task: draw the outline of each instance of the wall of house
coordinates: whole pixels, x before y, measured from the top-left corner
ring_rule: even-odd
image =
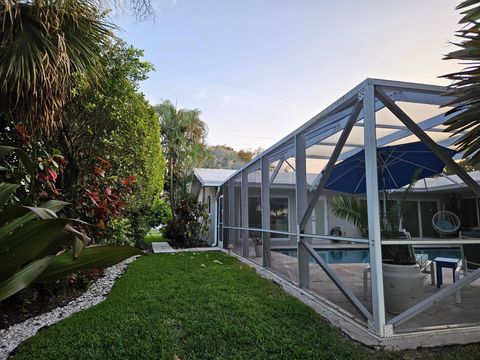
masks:
[[[214,244],[215,240],[216,222],[217,204],[216,199],[217,187],[202,187],[197,199],[199,203],[204,204],[208,204],[208,200],[210,196],[209,218],[210,222],[209,229],[207,237],[207,243],[210,245]]]
[[[434,212],[442,210],[444,205],[447,207],[451,199],[452,192],[413,192],[408,195],[408,201],[423,202],[436,202],[436,207],[422,219],[423,225],[428,227],[431,222],[431,216]],[[334,195],[331,194],[321,198],[326,204],[325,229],[324,233],[329,234],[334,227],[340,227],[343,235],[347,237],[361,237],[360,233],[354,224],[346,220],[336,217],[331,211],[329,202]],[[288,199],[289,207],[289,232],[295,232],[296,226],[296,207],[295,190],[293,186],[289,187],[279,187],[273,186],[270,191],[272,197],[284,197]],[[296,239],[294,235],[287,238],[276,237],[272,233],[272,247],[282,248],[296,246]],[[311,218],[307,226],[306,233],[313,234],[320,234]],[[260,197],[260,190],[258,186],[249,186],[249,197]],[[459,203],[461,199],[474,197],[469,191],[454,194]],[[235,194],[237,204],[240,204],[240,187],[237,186]],[[329,240],[319,240],[315,239],[313,244],[330,244]],[[400,193],[394,193],[388,196],[392,199],[398,199],[403,195]],[[213,235],[215,219],[213,212],[212,217],[212,222],[211,237],[213,243]],[[236,223],[240,225],[240,211],[236,211]],[[438,234],[433,233],[430,228],[430,233],[424,236],[438,236]],[[409,231],[409,224],[403,224],[407,231]],[[213,199],[214,191],[204,193],[211,194]],[[212,211],[216,212],[215,205],[212,206]],[[480,217],[480,210],[478,215]]]
[[[329,204],[333,196],[327,196],[327,226],[329,233],[333,228],[338,227],[341,229],[343,236],[352,237],[361,237],[360,231],[358,231],[357,227],[353,223],[343,219],[339,218],[332,213],[331,208]]]
[[[271,198],[280,197],[288,199],[288,207],[289,211],[288,218],[288,231],[293,232],[296,227],[296,218],[295,193],[294,189],[285,188],[281,188],[271,187],[270,194]],[[274,234],[271,235],[272,246],[276,246],[281,247],[289,245],[296,244],[296,240],[293,236],[286,238],[279,237]],[[249,197],[260,197],[260,189],[257,187],[249,187]],[[237,190],[236,195],[236,202],[239,203],[240,199],[240,192],[241,191]],[[240,223],[240,214],[238,211],[237,218],[238,223]]]
[[[427,214],[420,218],[415,218],[421,228],[420,233],[427,237],[434,237],[438,236],[431,228],[431,217],[438,211],[443,210],[444,204],[447,209],[451,193],[431,192],[413,192],[408,195],[406,200],[416,202],[413,206],[416,207],[417,216],[419,211],[418,207],[423,202],[436,202],[436,208],[432,209],[432,212]],[[334,227],[340,227],[345,236],[352,237],[361,237],[360,233],[354,224],[346,220],[337,217],[333,215],[329,205],[328,214],[328,225],[330,230]],[[397,192],[389,195],[389,199],[400,199],[403,195]],[[408,231],[412,231],[410,227],[411,225],[404,221],[402,225]],[[329,200],[333,198],[334,195],[329,195]],[[420,219],[422,220],[423,225],[420,225]],[[380,200],[382,200],[382,196],[380,193]],[[360,196],[360,199],[365,199],[364,197]]]

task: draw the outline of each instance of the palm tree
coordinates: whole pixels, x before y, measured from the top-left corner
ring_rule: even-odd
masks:
[[[446,122],[447,127],[445,131],[458,133],[467,131],[456,143],[458,151],[464,151],[464,157],[469,158],[470,165],[475,165],[480,163],[480,117],[479,115],[480,109],[480,0],[465,0],[456,9],[461,9],[463,16],[459,23],[462,25],[462,29],[457,32],[457,35],[462,41],[456,44],[461,49],[451,52],[444,58],[465,61],[468,66],[459,72],[444,75],[444,77],[454,81],[450,87],[448,95],[452,95],[457,99],[446,105],[455,107],[446,114],[456,113],[456,115]]]
[[[181,191],[186,192],[186,183],[192,169],[206,153],[206,149],[205,140],[207,132],[206,124],[200,118],[201,112],[197,109],[179,109],[169,101],[167,100],[154,107],[160,119],[161,135],[161,141],[163,148],[165,157],[168,162],[169,190],[170,202],[173,211],[176,198],[176,192]]]
[[[0,107],[0,113],[15,125],[22,123],[30,133],[37,135],[49,135],[56,127],[61,117],[61,111],[70,95],[74,80],[78,82],[96,83],[101,75],[99,64],[100,58],[98,48],[111,38],[113,25],[106,21],[99,12],[98,3],[92,0],[32,0],[28,1],[10,0],[0,0],[0,96],[2,100]]]

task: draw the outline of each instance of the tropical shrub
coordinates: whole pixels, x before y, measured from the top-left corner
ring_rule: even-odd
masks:
[[[360,232],[363,237],[368,237],[368,214],[367,201],[351,195],[342,194],[332,198],[329,203],[333,214],[338,217],[353,223]],[[402,217],[408,209],[410,204],[406,200],[415,180],[412,180],[411,184],[403,191],[399,200],[391,200],[385,191],[384,195],[386,203],[385,212],[383,208],[380,211],[380,229],[382,239],[395,239],[399,237],[399,230]],[[393,264],[415,264],[416,262],[413,256],[414,253],[410,245],[382,245],[382,257],[385,259],[392,259]]]
[[[83,233],[74,227],[80,221],[58,216],[57,212],[63,209],[68,203],[56,200],[50,200],[42,203],[38,206],[22,206],[11,202],[11,198],[20,184],[16,184],[1,182],[0,187],[0,301],[20,291],[34,281],[39,282],[55,281],[71,273],[96,267],[110,266],[131,256],[143,254],[139,250],[128,246],[93,246],[87,247],[90,239]],[[28,170],[34,168],[24,152],[20,157]],[[0,150],[4,153],[12,148],[0,146]],[[21,150],[15,149],[16,154],[22,154]]]
[[[126,245],[135,246],[136,244],[135,238],[133,232],[131,221],[127,218],[120,217],[112,220],[109,225],[107,229],[105,230],[105,234],[103,242],[105,243],[119,245]]]
[[[18,185],[14,184],[2,183],[0,187],[0,301],[23,289],[34,281],[44,282],[57,280],[71,273],[95,267],[110,266],[131,256],[143,254],[138,250],[132,247],[120,246],[100,246],[86,247],[89,239],[70,224],[75,221],[67,218],[59,218],[56,213],[65,207],[66,203],[59,201],[51,200],[36,207],[24,207],[16,205],[6,205]]]
[[[187,195],[175,205],[172,219],[167,224],[162,230],[164,237],[170,240],[173,245],[177,247],[202,247],[207,245],[206,238],[209,227],[209,218],[207,209],[205,205],[198,203],[194,197],[190,195]]]
[[[44,150],[41,153],[37,158],[37,162],[38,170],[35,183],[36,188],[34,194],[43,199],[56,198],[60,193],[60,192],[56,185],[57,178],[63,171],[66,162],[59,150],[55,149],[51,155]]]
[[[167,224],[172,218],[172,213],[170,205],[164,200],[162,199],[156,203],[153,207],[151,212],[150,227],[152,228]]]
[[[160,143],[160,128],[158,118],[153,109],[138,90],[140,81],[146,79],[148,72],[152,70],[152,65],[142,60],[143,51],[127,46],[123,41],[116,41],[101,49],[102,64],[106,78],[101,88],[83,87],[81,81],[76,89],[76,95],[66,109],[70,120],[62,125],[62,130],[54,142],[61,150],[68,162],[68,166],[59,178],[66,200],[72,203],[75,211],[73,216],[99,225],[98,232],[89,234],[94,242],[103,242],[111,221],[119,216],[130,219],[135,240],[143,241],[143,236],[149,229],[152,209],[160,200],[163,187],[165,164]],[[106,205],[93,214],[91,205],[96,208],[95,203]],[[104,209],[108,210],[102,215]]]
[[[110,222],[120,217],[127,200],[130,196],[135,185],[136,180],[133,176],[115,183],[113,179],[105,179],[106,173],[110,166],[110,162],[97,156],[96,161],[91,168],[90,172],[81,179],[77,197],[76,209],[82,215],[82,219],[97,226],[87,233],[97,240],[102,243],[105,236],[105,230],[110,224]]]

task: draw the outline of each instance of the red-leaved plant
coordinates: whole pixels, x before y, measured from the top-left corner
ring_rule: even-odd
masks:
[[[91,170],[81,181],[78,201],[77,206],[77,211],[86,217],[84,220],[97,226],[89,235],[101,239],[104,235],[104,230],[110,221],[119,217],[136,183],[136,177],[130,176],[126,179],[119,181],[115,181],[106,177],[106,173],[110,167],[109,161],[99,157],[97,157],[95,162],[91,168]]]
[[[47,153],[46,151],[42,151],[41,155],[37,157],[37,161],[38,171],[36,177],[35,188],[36,186],[36,192],[41,199],[52,199],[57,197],[60,195],[60,191],[56,186],[57,177],[62,173],[67,162],[58,150],[54,150],[52,154]]]

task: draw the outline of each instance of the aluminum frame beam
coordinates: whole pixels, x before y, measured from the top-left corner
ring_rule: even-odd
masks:
[[[357,95],[366,85],[376,85],[381,86],[390,91],[401,94],[402,91],[409,93],[418,93],[410,96],[420,98],[428,94],[432,99],[424,99],[430,103],[436,103],[433,98],[438,96],[438,101],[444,100],[449,102],[450,98],[443,96],[447,88],[439,86],[424,84],[396,81],[367,78],[325,109],[312,118],[303,125],[288,135],[260,154],[259,156],[248,163],[237,172],[231,175],[227,180],[236,175],[245,168],[247,168],[262,156],[268,156],[272,162],[277,160],[271,157],[275,154],[286,152],[288,149],[277,151],[285,147],[289,142],[293,143],[295,136],[301,133],[306,133],[313,127],[323,123],[331,117],[344,110],[348,107],[349,103],[354,102]],[[337,128],[334,133],[341,130]]]
[[[336,162],[354,126],[363,107],[363,101],[357,101],[357,102],[345,127],[342,132],[340,137],[334,149],[319,181],[317,186],[313,190],[311,198],[299,224],[300,226],[300,232],[304,232],[307,223],[318,201]]]
[[[393,318],[388,321],[388,325],[397,326],[407,321],[440,301],[445,297],[452,294],[465,287],[479,278],[480,278],[480,268],[479,268],[465,276],[461,279],[457,281],[445,288],[441,290],[407,310]]]
[[[387,96],[381,88],[375,88],[375,94],[378,99],[383,102],[388,109],[401,121],[434,153],[455,173],[461,178],[464,182],[476,195],[480,197],[480,185],[468,175],[466,171],[459,165],[447,154],[439,147],[437,143],[433,140],[391,99]]]
[[[283,164],[285,160],[284,158],[280,158],[278,161],[278,163],[275,168],[272,174],[269,179],[269,182],[270,186],[272,185],[275,179]],[[269,162],[268,157],[263,157],[261,158],[262,164],[262,173],[263,171],[263,162]]]
[[[228,225],[230,226],[234,226],[235,224],[235,187],[234,180],[232,177],[232,179],[228,181]],[[235,237],[236,235],[236,230],[230,228],[228,238],[228,243],[227,245],[231,244],[233,247],[236,241]]]
[[[383,272],[382,257],[379,202],[378,185],[377,150],[375,110],[374,106],[375,100],[374,89],[374,85],[367,85],[364,90],[364,97],[363,102],[365,119],[364,117],[365,126],[364,133],[365,155],[366,183],[367,206],[368,212],[368,230],[370,259],[371,277],[371,291],[373,314],[373,321],[372,325],[376,334],[382,337],[385,337],[385,311],[383,281]]]
[[[262,157],[261,160],[261,215],[262,229],[266,230],[270,230],[271,217],[270,210],[270,190],[271,180],[269,177],[269,162],[267,157]],[[262,262],[263,266],[267,268],[271,266],[271,236],[269,232],[262,232],[263,255]]]
[[[303,233],[301,234],[294,232],[287,231],[265,230],[261,228],[251,228],[235,227],[225,226],[225,228],[231,229],[242,230],[246,230],[260,232],[268,232],[274,234],[284,235],[295,236],[301,235],[303,238],[316,239],[337,240],[354,242],[357,243],[368,244],[368,240],[360,238],[337,236],[328,235],[314,234]]]
[[[297,235],[298,273],[298,282],[300,288],[310,288],[309,256],[309,253],[301,239],[299,228],[299,225],[307,207],[307,192],[306,169],[306,158],[305,135],[299,133],[295,138],[295,149],[296,169],[295,173],[296,181],[295,187],[296,191],[296,213]]]
[[[393,133],[380,138],[377,141],[377,146],[379,147],[384,146],[413,134],[411,130],[407,128],[407,129],[397,131]],[[450,115],[446,116],[443,114],[441,114],[422,121],[417,124],[423,131],[428,131],[435,126],[439,125],[453,117],[454,115]],[[351,150],[342,154],[341,159],[347,158],[353,155],[359,151],[357,150]],[[445,141],[449,139],[443,140]]]
[[[292,166],[288,160],[284,160],[285,163],[294,171],[296,171],[295,167],[293,165]]]
[[[241,174],[241,221],[242,227],[249,228],[248,199],[248,174],[245,169]],[[242,233],[242,256],[249,258],[249,231],[245,229]]]
[[[315,250],[312,245],[307,242],[303,237],[301,240],[300,240],[310,255],[322,269],[352,305],[365,320],[370,321],[372,320],[372,315],[363,304],[353,293],[350,289],[336,274],[328,265],[318,254]]]
[[[325,139],[333,135],[342,130],[345,126],[356,102],[348,109],[348,111],[341,112],[342,116],[337,118],[340,113],[336,113],[330,118],[322,119],[321,126],[311,129],[310,132],[305,132],[306,146],[308,148],[319,143]],[[280,156],[287,158],[294,156],[295,148],[293,140],[291,143],[286,144],[280,149],[274,152],[273,150],[268,156],[271,162],[276,161]],[[380,101],[376,101],[376,109],[379,110],[385,106]],[[328,160],[329,156],[319,156],[315,158]],[[362,119],[363,115],[361,111],[359,118]],[[310,156],[308,158],[314,158],[316,157]],[[322,132],[318,134],[319,130]],[[351,151],[357,151],[356,149]]]
[[[423,104],[432,105],[443,106],[455,100],[452,96],[445,96],[444,93],[441,97],[437,94],[427,93],[423,93],[416,91],[409,91],[402,90],[400,91],[395,91],[393,96],[390,97],[396,101]]]
[[[377,125],[376,123],[376,128],[388,129],[397,130],[407,130],[409,133],[410,131],[406,126],[398,125],[378,124]],[[445,133],[443,129],[431,128],[424,131],[435,132]],[[364,125],[363,123],[359,123],[354,125],[357,127],[364,127]],[[350,145],[348,146],[352,146],[354,145]]]

